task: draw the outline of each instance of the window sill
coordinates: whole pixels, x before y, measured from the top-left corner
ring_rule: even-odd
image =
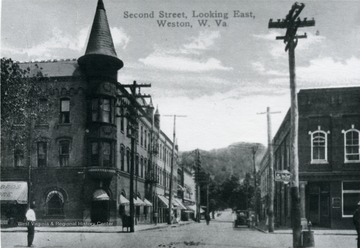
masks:
[[[346,161],[343,163],[347,164],[351,164],[360,163],[360,160],[355,160],[353,161]]]
[[[314,160],[309,163],[311,164],[329,164],[329,162],[325,160]]]

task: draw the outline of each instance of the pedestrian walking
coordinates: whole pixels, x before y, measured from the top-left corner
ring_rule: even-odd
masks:
[[[28,209],[26,213],[26,217],[28,233],[27,239],[28,243],[28,247],[31,247],[32,245],[33,239],[34,241],[35,227],[36,217],[34,209],[35,209],[35,205],[34,204],[30,204],[30,208]]]
[[[208,214],[205,215],[206,223],[208,226],[210,222],[210,215]]]
[[[357,208],[353,215],[353,222],[355,226],[357,233],[357,248],[360,248],[360,200],[357,205],[359,206]]]

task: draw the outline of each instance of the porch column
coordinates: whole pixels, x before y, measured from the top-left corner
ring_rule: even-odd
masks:
[[[305,199],[306,197],[305,190],[307,183],[307,181],[300,181],[299,185],[300,187],[300,209],[301,219],[306,219],[306,212],[305,214],[306,204]]]

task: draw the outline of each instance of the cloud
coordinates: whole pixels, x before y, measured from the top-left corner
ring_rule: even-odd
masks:
[[[224,66],[219,59],[211,57],[206,57],[206,50],[214,46],[216,39],[220,38],[220,31],[201,31],[197,37],[190,37],[191,42],[184,45],[178,48],[171,48],[163,49],[160,47],[156,47],[154,52],[144,58],[139,59],[140,62],[147,66],[164,70],[186,72],[222,71],[228,71],[233,70],[233,68]]]
[[[187,50],[204,50],[208,49],[212,46],[214,45],[216,39],[220,38],[220,32],[218,31],[201,31],[197,37],[192,37],[190,38],[191,42],[182,46]]]
[[[38,60],[61,58],[64,58],[64,56],[77,57],[83,54],[87,45],[88,35],[90,28],[91,27],[87,27],[80,30],[77,34],[77,36],[72,36],[57,28],[53,28],[49,39],[41,43],[31,47],[20,49],[16,49],[6,45],[2,47],[2,53],[10,57],[13,57],[13,55],[19,55],[26,56],[29,60],[33,59]],[[119,46],[124,49],[125,49],[130,39],[122,29],[114,27],[111,31],[115,46]]]
[[[302,80],[305,85],[314,84],[330,85],[349,84],[359,84],[360,80],[360,59],[356,57],[352,57],[346,60],[338,61],[330,57],[324,57],[311,60],[309,66],[305,67],[297,67],[297,73],[300,83]]]
[[[228,71],[234,69],[231,67],[227,67],[223,66],[221,62],[217,59],[213,58],[209,58],[204,60],[198,60],[186,57],[181,56],[177,56],[157,53],[156,52],[151,54],[148,57],[138,60],[148,66],[154,67],[156,68],[175,71],[200,72],[218,70]]]
[[[130,40],[130,38],[123,29],[123,28],[119,27],[121,28],[116,27],[112,27],[110,30],[111,32],[113,41],[115,46],[118,46],[122,48],[122,49],[126,49],[127,46]]]

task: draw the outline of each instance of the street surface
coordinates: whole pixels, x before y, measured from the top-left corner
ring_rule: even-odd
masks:
[[[204,247],[214,248],[220,247],[229,248],[233,247],[246,248],[264,247],[275,248],[287,248],[292,246],[292,234],[269,234],[261,232],[257,230],[244,227],[233,229],[231,221],[231,212],[225,212],[220,215],[216,221],[212,221],[208,227],[204,221],[176,227],[167,227],[159,229],[139,231],[134,233],[96,233],[38,232],[35,234],[34,247],[54,248],[67,247],[110,247],[125,248],[134,247],[139,248],[144,247],[185,248],[197,247],[201,248]],[[346,248],[356,247],[355,235],[315,235],[315,246],[327,248],[337,247]],[[1,232],[1,247],[26,247],[26,232]]]

